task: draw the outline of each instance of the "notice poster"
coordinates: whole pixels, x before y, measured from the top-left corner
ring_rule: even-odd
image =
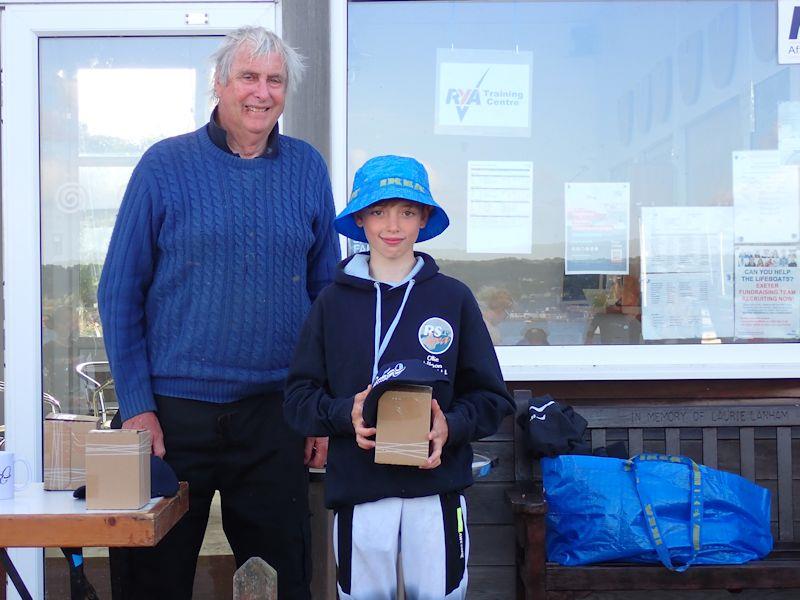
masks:
[[[800,286],[797,262],[799,248],[795,246],[740,246],[736,251],[735,333],[737,338],[750,339],[754,338],[767,339],[792,339],[800,336]]]
[[[565,274],[611,274],[624,275],[629,273],[629,221],[630,187],[628,183],[565,183]]]
[[[800,241],[800,173],[797,167],[780,165],[779,150],[733,152],[733,183],[735,226],[735,242],[748,244],[761,243],[791,243]]]
[[[731,337],[733,329],[733,316],[730,306],[730,297],[721,296],[708,273],[683,273],[677,276],[673,273],[654,273],[642,277],[642,339],[652,340],[663,339],[686,339],[715,340],[721,337]]]
[[[733,207],[643,207],[641,222],[642,266],[642,334],[644,339],[714,339],[734,336],[733,243]]]
[[[780,103],[778,107],[778,142],[780,165],[800,165],[800,102],[793,101]]]
[[[435,134],[530,137],[532,53],[527,52],[437,49],[437,60],[435,115]]]
[[[642,271],[647,273],[717,272],[720,276],[726,273],[732,276],[733,268],[733,207],[641,207],[641,218]]]
[[[467,253],[514,253],[527,254],[532,251],[532,205],[533,173],[532,162],[520,161],[468,161],[468,180],[467,249]]]

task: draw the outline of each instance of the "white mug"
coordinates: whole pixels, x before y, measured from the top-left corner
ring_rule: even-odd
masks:
[[[14,497],[15,491],[19,491],[25,488],[31,480],[31,470],[29,464],[23,459],[14,459],[14,452],[4,451],[0,451],[0,500],[10,499]],[[15,471],[18,463],[24,464],[27,477],[23,483],[18,482]]]

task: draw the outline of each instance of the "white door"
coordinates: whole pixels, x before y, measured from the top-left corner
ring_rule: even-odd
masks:
[[[210,55],[224,33],[243,24],[259,24],[275,30],[279,25],[274,2],[199,4],[91,4],[7,5],[2,13],[2,187],[5,324],[5,417],[7,449],[30,461],[39,482],[42,472],[42,392],[57,398],[65,412],[88,413],[89,407],[74,368],[78,362],[105,359],[96,303],[96,286],[114,220],[129,174],[144,150],[156,140],[202,127],[210,112]],[[17,550],[10,553],[35,599],[44,597],[42,551]],[[9,584],[9,598],[18,597]]]

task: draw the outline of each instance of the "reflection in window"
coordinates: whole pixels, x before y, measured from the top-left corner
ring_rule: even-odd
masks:
[[[79,146],[81,155],[125,155],[138,157],[157,140],[195,130],[195,95],[197,91],[196,69],[140,68],[118,68],[102,69],[82,68],[77,71],[79,122]]]
[[[118,209],[133,168],[146,148],[161,139],[196,129],[206,122],[210,111],[208,96],[210,69],[207,59],[218,43],[215,37],[185,38],[45,38],[40,40],[40,120],[41,162],[43,390],[59,399],[65,412],[89,413],[91,394],[74,369],[81,362],[106,360],[95,292]]]
[[[676,2],[657,0],[622,2],[610,0],[593,2],[351,2],[349,6],[348,168],[350,176],[371,155],[412,154],[429,168],[433,193],[451,215],[451,229],[418,249],[434,254],[444,272],[463,279],[474,291],[493,339],[497,345],[671,344],[795,341],[800,335],[800,273],[791,257],[800,255],[800,97],[790,84],[794,67],[776,63],[776,3],[744,0]],[[407,45],[408,31],[414,31],[414,45]]]

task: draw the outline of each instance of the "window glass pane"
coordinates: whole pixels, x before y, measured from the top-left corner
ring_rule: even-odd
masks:
[[[496,345],[668,344],[785,342],[796,340],[800,331],[797,257],[800,244],[800,97],[797,67],[777,64],[777,2],[697,0],[691,2],[609,0],[561,2],[350,2],[348,16],[348,180],[365,160],[379,154],[412,155],[428,167],[434,197],[444,205],[452,221],[448,231],[418,248],[435,256],[443,271],[466,281],[478,299]]]
[[[76,413],[100,412],[104,403],[108,404],[107,420],[113,415],[113,389],[106,389],[100,404],[95,388],[109,377],[96,301],[97,286],[116,215],[130,175],[141,154],[157,140],[196,129],[206,123],[209,113],[210,66],[208,58],[218,44],[218,38],[210,37],[44,38],[40,40],[40,107],[43,327],[43,390],[54,398],[44,412],[58,402],[62,411]],[[77,365],[87,362],[99,362],[84,369],[85,378],[76,373]]]

